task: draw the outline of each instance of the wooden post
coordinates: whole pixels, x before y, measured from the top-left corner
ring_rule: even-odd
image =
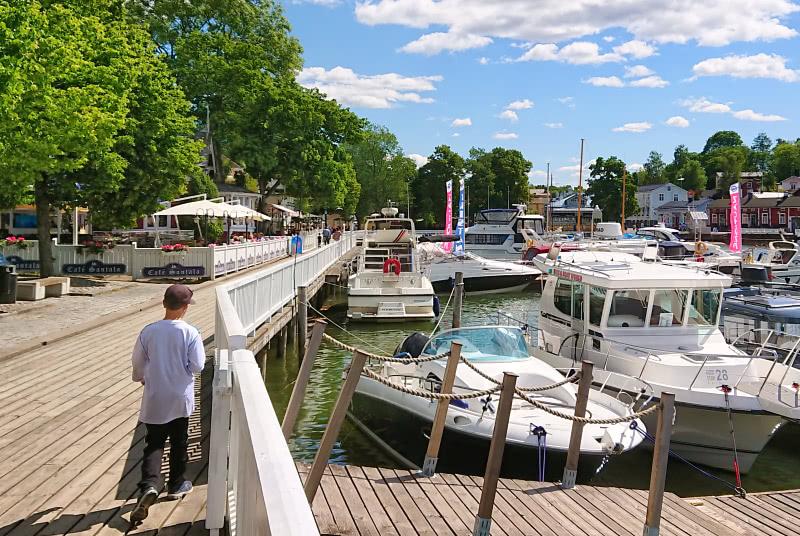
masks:
[[[347,376],[343,384],[319,446],[305,483],[304,490],[309,503],[312,504],[324,471],[327,466],[330,455],[340,428],[345,418],[346,413],[367,358],[367,355],[355,350]]]
[[[582,435],[584,424],[578,421],[573,421],[567,459],[562,479],[561,488],[571,489],[575,486],[576,481]],[[581,372],[574,415],[577,417],[584,417],[586,410],[588,401],[588,397],[592,382],[593,363],[589,361],[582,361]]]
[[[455,293],[454,298],[453,319],[452,328],[461,328],[462,307],[463,293],[464,286],[463,279],[463,272],[457,271],[455,274]]]
[[[623,235],[625,232],[625,206],[626,184],[626,169],[624,166],[623,171],[622,196],[622,226],[621,224]]]
[[[581,142],[581,149],[579,169],[579,175],[578,198],[577,217],[577,221],[576,232],[582,232],[581,211],[582,199],[582,172],[583,156],[584,140],[582,137]]]
[[[307,290],[305,286],[298,286],[297,291],[298,310],[297,319],[298,345],[298,355],[303,356],[306,351],[307,323],[308,313]]]
[[[324,332],[327,326],[326,322],[321,320],[317,320],[314,325],[312,332],[311,339],[305,356],[299,370],[288,406],[282,422],[282,431],[284,436],[287,441],[290,439],[297,416],[301,407],[316,356],[321,343]]]
[[[666,392],[661,392],[661,407],[658,413],[658,417],[652,466],[651,471],[646,518],[642,536],[658,536],[660,523],[665,483],[669,454],[669,447],[673,424],[675,394]]]
[[[438,460],[438,454],[441,443],[445,423],[449,406],[449,400],[437,400],[437,406],[434,419],[432,425],[431,433],[422,470],[422,475],[426,477],[433,477]],[[454,384],[457,368],[459,363],[462,345],[457,342],[452,342],[451,348],[441,388],[440,393],[445,394],[451,393]]]
[[[493,507],[503,456],[512,404],[514,396],[517,378],[516,374],[505,372],[503,377],[501,394],[495,419],[494,427],[484,479],[481,494],[478,512],[474,523],[473,536],[489,536],[490,532]]]
[[[286,354],[287,342],[287,334],[288,330],[287,326],[282,327],[277,335],[278,339],[278,344],[277,355],[280,359],[284,358]]]
[[[294,344],[296,337],[297,333],[296,321],[296,317],[293,316],[290,320],[288,326],[289,326],[288,333],[288,342]]]

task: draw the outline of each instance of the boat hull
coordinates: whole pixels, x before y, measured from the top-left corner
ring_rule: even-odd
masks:
[[[475,295],[484,294],[490,294],[511,293],[521,291],[531,283],[537,279],[538,275],[528,274],[516,274],[512,275],[503,275],[476,277],[464,277],[464,288],[465,292]],[[436,293],[449,293],[453,287],[454,281],[449,279],[445,279],[431,282]]]
[[[378,397],[358,389],[353,397],[350,410],[353,416],[365,426],[387,446],[402,457],[421,467],[425,457],[432,420],[393,403],[386,397]],[[437,472],[465,474],[480,476],[484,474],[489,450],[491,437],[480,437],[460,431],[457,427],[448,424],[444,431],[437,464]],[[507,478],[538,479],[539,452],[537,445],[523,445],[506,442],[500,476]],[[548,448],[542,454],[545,481],[561,481],[566,460],[566,450]],[[602,454],[581,453],[577,477],[579,482],[588,482],[612,457]],[[430,403],[431,412],[435,411],[435,403]]]
[[[394,294],[379,293],[371,294],[361,293],[357,295],[349,294],[348,299],[348,308],[347,315],[348,319],[356,321],[391,322],[431,319],[435,317],[433,306],[433,292],[429,293],[414,293]]]

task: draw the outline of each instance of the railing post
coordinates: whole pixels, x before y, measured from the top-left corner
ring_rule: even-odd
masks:
[[[489,536],[490,532],[493,507],[503,456],[512,404],[514,397],[517,378],[516,374],[505,372],[503,377],[501,393],[495,420],[494,427],[478,510],[473,529],[473,536]]]
[[[297,318],[298,340],[298,354],[302,356],[305,354],[307,342],[306,340],[307,334],[307,324],[308,312],[307,291],[306,286],[299,286],[297,289],[297,295],[298,309]]]
[[[561,487],[568,489],[573,488],[576,482],[582,435],[584,424],[576,419],[572,424],[571,434],[567,459],[562,479]],[[588,397],[592,382],[593,363],[589,361],[582,361],[581,371],[574,416],[584,418],[588,402]]]
[[[321,320],[317,320],[313,328],[310,342],[303,360],[294,385],[289,403],[282,422],[282,433],[287,441],[290,439],[297,416],[301,407],[313,366],[327,323]]]
[[[652,466],[651,471],[646,518],[642,536],[658,536],[660,523],[669,451],[670,440],[673,424],[675,394],[662,391],[661,398],[661,406],[658,412],[658,417]]]
[[[440,447],[449,406],[449,400],[438,399],[437,406],[425,458],[422,469],[422,475],[426,477],[434,477],[436,467],[438,460],[438,454]],[[451,393],[453,388],[457,369],[460,359],[462,345],[457,342],[451,343],[450,353],[441,387],[440,393],[445,394]]]
[[[313,503],[321,478],[326,467],[334,444],[340,428],[345,418],[347,410],[367,359],[367,355],[356,349],[353,356],[347,376],[342,387],[322,438],[306,480],[304,488],[309,504]]]
[[[212,393],[212,409],[207,498],[206,528],[216,535],[223,528],[226,509],[228,485],[228,477],[227,472],[228,456],[231,395],[232,387],[227,350],[217,350]]]
[[[453,320],[452,324],[453,328],[461,328],[462,306],[464,285],[463,280],[463,272],[457,271],[455,274],[455,289],[453,315]]]

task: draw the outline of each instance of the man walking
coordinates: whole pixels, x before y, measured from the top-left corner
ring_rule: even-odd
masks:
[[[194,410],[194,374],[201,372],[205,362],[204,346],[198,329],[182,320],[189,305],[195,303],[192,297],[193,293],[186,285],[174,284],[166,289],[163,301],[165,312],[164,319],[146,326],[141,332],[134,347],[132,361],[132,379],[145,385],[139,420],[146,425],[144,456],[141,469],[142,477],[139,483],[140,497],[130,517],[131,523],[139,523],[147,517],[149,508],[158,499],[161,477],[161,462],[166,439],[170,440],[169,475],[167,483],[167,499],[179,499],[191,491],[193,485],[184,478],[188,457],[187,445],[189,417]]]

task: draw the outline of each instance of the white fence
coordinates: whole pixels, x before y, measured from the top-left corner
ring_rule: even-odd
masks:
[[[286,256],[290,253],[291,242],[289,237],[272,237],[267,240],[242,244],[201,247],[191,247],[185,252],[167,253],[158,248],[138,248],[134,245],[122,245],[97,253],[91,253],[87,246],[52,245],[54,273],[66,275],[101,275],[106,274],[131,275],[134,280],[152,278],[198,278],[207,277],[212,279]],[[38,241],[30,241],[30,245],[24,249],[9,245],[1,250],[11,264],[16,265],[19,272],[40,270]]]
[[[346,233],[341,240],[272,265],[250,275],[216,287],[215,343],[218,349],[214,383],[206,526],[215,536],[222,527],[227,513],[231,535],[319,536],[316,524],[279,423],[252,352],[245,349],[248,334],[296,297],[296,287],[306,285],[324,273],[355,245],[355,233]]]

